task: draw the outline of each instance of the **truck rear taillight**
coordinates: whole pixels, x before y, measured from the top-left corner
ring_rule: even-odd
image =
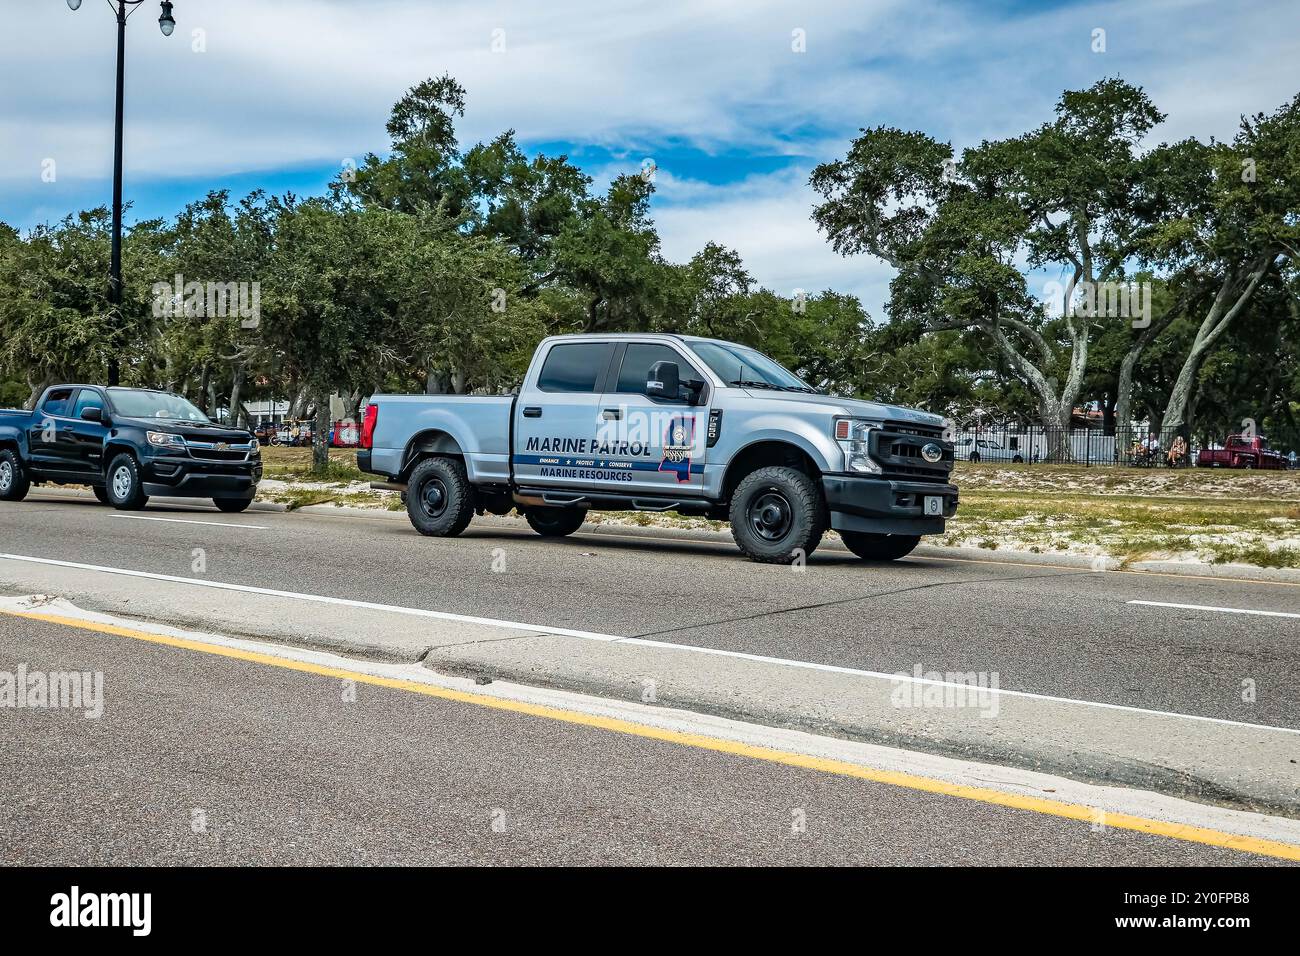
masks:
[[[366,406],[363,422],[359,437],[359,447],[363,449],[373,449],[374,433],[377,424],[378,412],[378,406],[372,403]]]

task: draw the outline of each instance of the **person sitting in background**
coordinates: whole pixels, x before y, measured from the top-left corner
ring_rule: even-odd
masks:
[[[1175,437],[1171,445],[1167,455],[1167,462],[1170,467],[1177,467],[1184,462],[1187,454],[1187,445],[1183,437],[1180,435]]]

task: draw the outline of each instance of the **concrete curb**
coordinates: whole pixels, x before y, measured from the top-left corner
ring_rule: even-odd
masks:
[[[1027,697],[1000,697],[996,719],[985,719],[978,707],[920,704],[925,688],[880,677],[793,669],[762,661],[717,657],[705,663],[691,653],[621,641],[576,646],[570,640],[545,633],[492,642],[462,642],[432,647],[420,663],[444,676],[516,683],[635,703],[643,702],[650,687],[659,706],[835,738],[1053,774],[1091,783],[1148,790],[1208,804],[1300,818],[1300,792],[1293,768],[1300,751],[1300,736],[1281,731]],[[915,701],[898,707],[898,694]]]

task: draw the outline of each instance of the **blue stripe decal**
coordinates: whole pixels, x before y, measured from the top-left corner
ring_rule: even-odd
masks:
[[[585,468],[601,468],[616,471],[646,471],[657,472],[661,470],[660,463],[656,461],[581,457],[547,455],[513,455],[512,462],[517,465],[545,465],[554,467]],[[691,474],[703,474],[705,465],[693,463],[690,468]]]

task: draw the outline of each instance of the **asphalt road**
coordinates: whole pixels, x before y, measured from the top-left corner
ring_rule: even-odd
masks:
[[[1273,860],[1123,829],[1094,830],[1084,823],[623,734],[361,683],[350,701],[339,679],[0,614],[0,671],[102,671],[104,708],[99,720],[71,710],[0,710],[0,864],[318,864],[545,863],[1198,864],[1259,865]],[[132,553],[160,561],[161,546]],[[86,509],[88,524],[106,514]]]
[[[913,557],[890,565],[867,565],[841,551],[820,550],[802,572],[750,563],[727,543],[581,533],[563,541],[542,540],[520,522],[477,521],[458,539],[422,539],[403,519],[255,512],[229,517],[209,508],[154,506],[134,515],[44,491],[19,504],[0,504],[3,552],[192,577],[196,549],[202,549],[206,579],[585,630],[885,672],[923,670],[997,672],[1004,689],[1286,727],[1300,727],[1300,618],[1133,605],[1144,601],[1300,614],[1300,586]]]

